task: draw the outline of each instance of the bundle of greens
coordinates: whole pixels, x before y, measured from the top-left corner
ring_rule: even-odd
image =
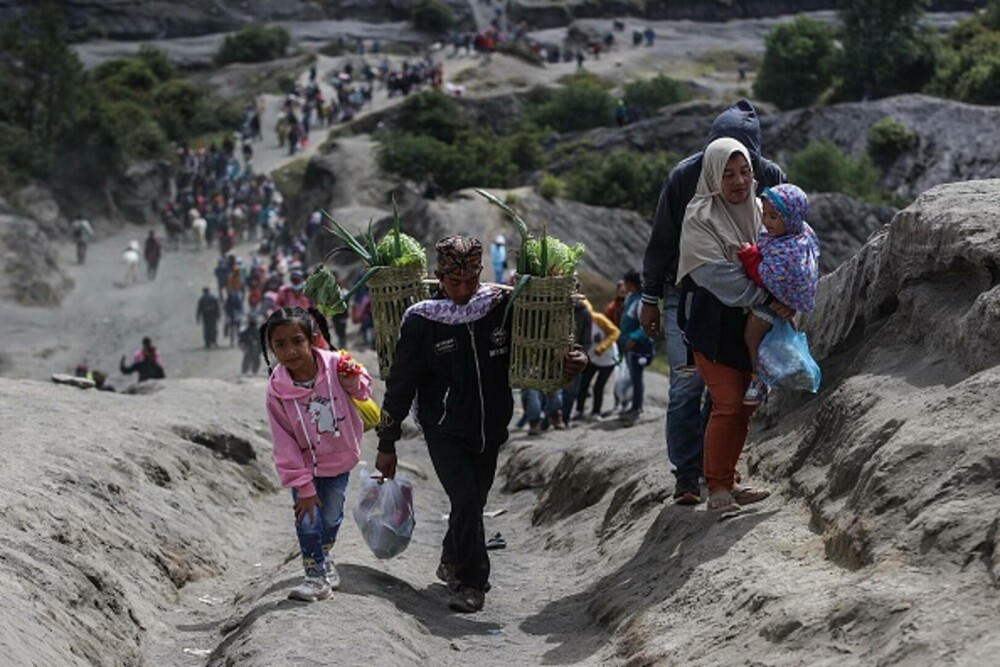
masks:
[[[548,236],[544,225],[539,238],[534,237],[529,231],[527,225],[513,209],[493,195],[481,189],[476,189],[476,192],[503,210],[514,223],[520,235],[521,245],[517,263],[517,273],[523,278],[530,276],[538,277],[569,276],[575,273],[585,249],[584,244],[578,243],[570,247],[558,239]]]
[[[505,312],[502,326],[505,326],[513,304],[532,278],[539,278],[574,275],[586,247],[580,242],[571,247],[558,239],[548,236],[544,224],[540,237],[536,238],[530,233],[524,220],[508,205],[493,195],[478,188],[476,192],[503,210],[516,226],[520,235],[521,245],[517,261],[517,269],[518,279]]]
[[[334,227],[326,230],[336,235],[345,245],[335,249],[326,257],[343,250],[351,250],[365,263],[367,269],[360,279],[347,293],[343,293],[333,276],[326,268],[322,267],[313,273],[306,282],[305,293],[315,303],[318,310],[329,317],[346,311],[346,303],[353,294],[367,283],[381,268],[418,266],[425,270],[427,265],[426,252],[416,239],[400,231],[400,222],[397,205],[393,199],[394,222],[392,228],[380,241],[376,242],[370,220],[367,231],[362,233],[360,242],[340,223],[324,210],[323,213]]]

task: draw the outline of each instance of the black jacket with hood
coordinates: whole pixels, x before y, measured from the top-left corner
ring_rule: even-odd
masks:
[[[644,255],[642,277],[642,299],[644,303],[656,304],[665,294],[665,288],[675,284],[677,272],[681,231],[685,210],[695,193],[702,166],[703,151],[689,156],[675,166],[662,186],[654,216],[651,236]],[[749,151],[759,194],[764,189],[787,181],[786,176],[779,166],[761,156],[761,140],[759,119],[753,105],[747,99],[741,99],[716,117],[710,129],[706,144],[723,137],[733,138],[741,142]]]
[[[419,315],[410,317],[403,323],[386,385],[382,409],[382,421],[377,428],[379,438],[378,451],[395,452],[395,443],[401,436],[401,423],[408,414],[415,395],[417,399],[417,418],[427,438],[445,436],[463,441],[471,452],[478,453],[499,447],[508,437],[507,427],[512,417],[514,404],[509,379],[511,319],[504,326],[503,316],[511,296],[504,294],[503,298],[483,317],[471,323],[452,325],[436,322]]]

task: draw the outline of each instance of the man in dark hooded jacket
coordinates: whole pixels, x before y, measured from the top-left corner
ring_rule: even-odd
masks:
[[[663,327],[671,371],[666,428],[667,451],[676,479],[674,498],[679,504],[696,504],[700,497],[699,478],[702,474],[703,426],[701,407],[705,385],[697,371],[687,363],[687,351],[677,319],[680,291],[675,284],[679,257],[681,231],[685,210],[694,195],[701,171],[703,151],[686,157],[674,167],[662,187],[654,216],[652,233],[644,255],[642,277],[642,307],[639,320],[647,334],[656,338],[660,325],[659,298],[664,300]],[[779,166],[761,156],[760,124],[756,111],[748,100],[741,99],[714,119],[705,145],[719,138],[728,137],[740,141],[749,151],[759,194],[765,188],[786,182],[786,176]]]

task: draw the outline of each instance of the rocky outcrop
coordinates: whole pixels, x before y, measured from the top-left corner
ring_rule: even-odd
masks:
[[[193,379],[164,386],[155,396],[128,396],[29,381],[0,380],[0,419],[5,423],[1,440],[9,464],[0,468],[0,498],[5,509],[0,522],[0,574],[21,593],[5,596],[0,615],[0,637],[9,664],[121,664],[164,663],[150,655],[163,631],[164,616],[177,604],[178,591],[191,583],[227,570],[230,553],[255,518],[246,511],[247,502],[275,490],[268,441],[256,433],[261,424],[234,416],[259,414],[259,395],[235,384]],[[34,483],[28,483],[25,473],[29,461]]]
[[[582,242],[587,248],[580,266],[581,280],[587,284],[614,284],[629,267],[640,267],[649,233],[649,223],[639,215],[631,211],[590,206],[569,200],[545,200],[528,187],[509,191],[516,200],[516,210],[537,234],[545,222],[548,234],[571,243]],[[433,247],[437,240],[449,234],[460,233],[480,238],[486,247],[497,234],[504,234],[513,253],[520,246],[516,230],[500,210],[471,190],[460,191],[445,199],[428,200],[403,190],[398,190],[400,206],[401,228],[416,238],[428,249],[430,262],[434,261]],[[370,209],[347,209],[348,215],[333,214],[352,231],[360,232],[372,217]],[[317,259],[341,244],[331,234],[321,234],[314,238],[311,251]],[[390,210],[385,215],[374,219],[376,238],[389,229],[392,222]],[[334,263],[351,261],[348,252],[334,257]],[[492,191],[502,199],[507,196],[504,191]]]
[[[529,24],[543,28],[560,27],[575,18],[591,18],[629,16],[639,17],[651,20],[682,20],[718,22],[739,19],[779,16],[815,11],[836,9],[836,2],[832,0],[740,0],[736,1],[712,0],[650,0],[641,5],[615,0],[610,1],[592,0],[570,0],[566,2],[554,2],[550,0],[514,0],[508,4],[508,14],[516,20],[526,20]],[[929,4],[932,11],[971,11],[986,4],[980,0],[938,0]]]
[[[159,221],[159,211],[163,203],[171,198],[172,168],[167,161],[142,161],[131,164],[123,175],[115,179],[109,186],[111,200],[116,210],[112,212],[112,217],[124,219],[132,223],[155,223]]]
[[[891,117],[906,126],[916,136],[916,143],[885,166],[881,185],[908,201],[937,184],[1000,176],[1000,147],[984,139],[1000,121],[1000,108],[970,105],[922,95],[906,95],[867,102],[842,104],[769,115],[761,121],[767,151],[786,163],[793,153],[818,138],[830,140],[847,153],[857,156],[866,153],[869,127],[884,117]]]
[[[896,212],[895,208],[868,204],[856,201],[845,195],[838,193],[818,193],[810,196],[808,220],[820,239],[820,266],[821,274],[829,273],[856,254],[873,233],[889,222]]]
[[[995,431],[1000,412],[1000,229],[995,212],[1000,204],[1000,180],[943,185],[924,194],[899,214],[854,257],[821,282],[817,308],[805,324],[811,347],[825,374],[820,396],[810,400],[778,394],[767,410],[758,432],[753,468],[779,479],[788,479],[792,493],[805,499],[812,513],[812,528],[822,537],[828,559],[849,569],[886,565],[936,572],[960,585],[992,590],[998,585],[997,553],[1000,500],[994,492],[1000,480]],[[949,623],[947,627],[969,641],[971,634]]]
[[[269,22],[310,22],[347,19],[380,23],[409,20],[410,3],[399,0],[256,0],[249,2],[238,0],[218,0],[207,2],[200,0],[148,1],[136,0],[55,0],[53,4],[62,15],[71,31],[86,37],[102,36],[115,40],[143,40],[198,36],[237,30],[252,23]],[[0,22],[9,21],[37,5],[33,0],[0,0]],[[447,0],[459,21],[471,21],[468,4],[457,0]]]
[[[0,214],[0,247],[2,251],[2,273],[0,277],[0,300],[11,301],[27,306],[58,306],[63,297],[74,285],[74,281],[59,268],[55,249],[51,240],[33,220],[17,216]]]
[[[812,141],[829,140],[848,155],[859,156],[866,154],[869,128],[885,116],[903,123],[916,137],[915,145],[882,166],[881,186],[904,200],[910,200],[931,187],[943,183],[1000,176],[1000,147],[983,140],[1000,121],[1000,107],[975,106],[923,95],[905,95],[884,99],[781,112],[764,103],[755,103],[761,120],[763,153],[787,167],[793,155]],[[663,108],[646,119],[621,128],[599,128],[582,134],[562,136],[559,141],[582,143],[596,151],[626,150],[641,151],[657,150],[686,155],[702,149],[712,121],[728,104],[697,101]],[[568,162],[554,165],[556,171],[573,166]]]

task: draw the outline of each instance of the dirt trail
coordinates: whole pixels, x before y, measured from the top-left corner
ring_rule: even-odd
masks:
[[[519,431],[505,449],[502,463],[529,450],[535,458],[528,468],[539,478],[537,485],[512,494],[500,491],[507,477],[499,476],[488,508],[508,511],[486,522],[487,533],[503,532],[509,547],[493,553],[493,587],[483,613],[467,618],[447,612],[444,588],[433,578],[448,505],[419,437],[400,443],[401,456],[430,474],[430,480],[415,479],[419,526],[410,550],[396,560],[378,561],[368,552],[348,513],[336,553],[345,586],[331,601],[310,607],[285,601],[286,590],[301,576],[285,492],[234,510],[242,520],[253,517],[224,574],[186,585],[162,626],[172,629],[148,637],[148,663],[171,666],[210,664],[332,664],[368,658],[391,664],[467,664],[471,659],[480,665],[614,664],[639,651],[652,636],[665,635],[651,661],[670,654],[669,646],[721,640],[727,626],[752,622],[755,595],[767,600],[788,591],[767,591],[777,579],[819,598],[850,579],[823,561],[821,542],[806,529],[810,517],[804,508],[774,499],[756,512],[732,522],[716,524],[702,509],[682,510],[667,503],[669,476],[663,450],[665,380],[654,376],[649,380],[647,415],[634,429],[617,430],[614,424],[583,426],[530,441]],[[193,311],[202,286],[214,286],[215,251],[165,253],[157,280],[121,288],[121,252],[129,238],[142,238],[146,231],[136,228],[92,245],[86,266],[73,266],[66,246],[63,259],[78,286],[59,310],[44,311],[0,304],[0,317],[5,323],[4,346],[14,361],[14,375],[41,379],[68,370],[81,360],[108,371],[120,389],[126,382],[117,373],[117,358],[136,348],[142,335],[151,335],[161,349],[168,377],[237,378],[240,356],[236,349],[203,350]],[[611,486],[593,503],[558,519],[537,520],[538,507],[554,493],[548,479],[572,465],[562,454],[609,446],[628,458],[631,468],[646,474],[641,500],[630,499],[628,521],[611,511],[618,492]],[[272,130],[279,98],[268,98],[264,145],[257,148],[257,168],[274,170],[290,160],[274,143]],[[498,56],[490,70],[494,77],[525,68]],[[472,66],[472,58],[445,59],[446,73]],[[551,79],[576,65],[530,70]],[[247,391],[263,395],[264,380],[243,380]],[[362,457],[372,462],[375,442],[367,436]],[[338,65],[340,59],[320,58],[319,73]],[[319,145],[323,131],[313,131],[307,155]],[[376,108],[400,102],[376,94]],[[263,410],[245,418],[263,428]],[[357,474],[348,495],[348,508],[356,497]],[[714,624],[703,624],[701,613],[712,614]],[[242,244],[236,251],[245,256],[252,248]]]

